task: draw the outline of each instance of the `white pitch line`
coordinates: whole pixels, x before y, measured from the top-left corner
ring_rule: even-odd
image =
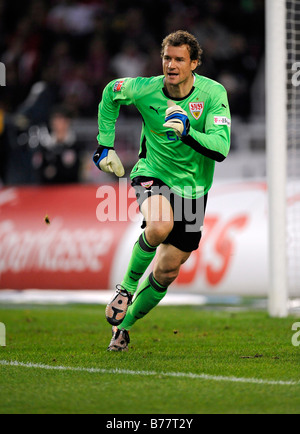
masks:
[[[55,366],[39,364],[18,362],[19,361],[12,361],[0,360],[0,366],[6,366],[27,368],[36,369],[60,371],[83,372],[98,374],[111,374],[116,375],[121,374],[137,376],[157,376],[183,378],[188,378],[212,381],[223,382],[245,383],[252,384],[283,386],[300,386],[300,381],[283,381],[267,380],[252,378],[226,377],[227,376],[216,376],[204,374],[187,373],[181,372],[166,372],[144,371],[137,371],[122,369],[111,369],[89,368],[77,367]]]

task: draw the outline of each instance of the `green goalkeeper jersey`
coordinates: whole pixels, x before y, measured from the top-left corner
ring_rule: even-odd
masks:
[[[135,105],[142,117],[143,121],[141,136],[139,159],[131,173],[131,178],[138,176],[146,176],[160,179],[176,193],[181,196],[188,198],[198,198],[206,194],[212,186],[215,165],[215,161],[221,161],[226,158],[230,147],[230,133],[231,121],[228,100],[226,91],[222,85],[208,78],[195,74],[194,85],[189,95],[182,99],[172,98],[168,96],[164,87],[164,76],[160,76],[148,78],[139,77],[114,80],[105,87],[99,109],[99,130],[98,141],[100,145],[107,147],[114,147],[115,135],[115,125],[121,105]],[[168,100],[172,100],[187,112],[191,126],[188,137],[180,139],[172,129],[168,130],[164,126]]]

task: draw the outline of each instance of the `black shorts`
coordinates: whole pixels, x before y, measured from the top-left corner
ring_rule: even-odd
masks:
[[[167,238],[163,243],[172,245],[184,252],[191,252],[198,249],[201,238],[207,202],[208,195],[195,199],[185,199],[175,193],[165,184],[159,179],[151,177],[137,176],[132,181],[132,187],[134,187],[137,199],[140,209],[142,204],[148,197],[156,195],[162,195],[168,199],[172,208],[174,216],[174,226]],[[147,225],[144,221],[143,228]]]

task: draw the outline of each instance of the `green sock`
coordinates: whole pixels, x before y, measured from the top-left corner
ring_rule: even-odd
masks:
[[[154,278],[152,272],[150,275],[140,286],[132,304],[128,309],[125,317],[122,323],[117,327],[120,329],[130,330],[131,328],[137,320],[142,318],[148,313],[163,299],[167,292],[167,287],[164,287],[157,282]]]
[[[134,246],[128,268],[121,285],[124,288],[132,294],[134,294],[138,287],[139,281],[152,261],[156,253],[157,247],[150,246],[146,239],[145,233],[142,233],[138,240]]]

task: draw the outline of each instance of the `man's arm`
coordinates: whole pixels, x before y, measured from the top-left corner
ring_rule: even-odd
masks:
[[[205,126],[205,133],[199,132],[192,128],[190,129],[189,134],[181,141],[190,146],[195,150],[203,155],[216,161],[221,162],[227,157],[230,147],[231,125],[231,118],[227,94],[223,87],[222,90],[216,94],[211,102],[211,105],[207,114]]]
[[[230,143],[231,119],[228,101],[227,94],[223,87],[222,90],[216,94],[211,102],[211,105],[207,114],[205,129],[205,133],[200,132],[191,127],[186,112],[179,107],[178,108],[178,115],[176,115],[176,108],[173,106],[173,114],[166,118],[166,122],[165,126],[173,128],[177,134],[181,137],[182,142],[189,146],[197,152],[208,158],[221,162],[227,157],[230,147]]]
[[[98,116],[99,133],[97,138],[99,145],[107,147],[113,147],[115,139],[115,126],[117,118],[118,118],[121,105],[129,105],[134,103],[133,91],[135,82],[135,79],[131,78],[125,78],[112,81],[105,88],[103,92],[102,99],[99,105]]]
[[[102,99],[99,105],[98,118],[99,133],[97,137],[99,146],[93,157],[93,160],[95,164],[99,169],[109,173],[112,172],[120,177],[124,175],[125,171],[123,166],[114,149],[115,135],[115,126],[117,118],[118,118],[121,105],[128,105],[134,103],[133,93],[134,79],[128,78],[127,79],[115,80],[109,83],[103,91]]]
[[[222,153],[218,151],[214,151],[204,146],[199,142],[190,135],[182,139],[183,143],[184,143],[199,153],[206,157],[218,162],[221,162],[225,160],[227,155],[225,155]]]

